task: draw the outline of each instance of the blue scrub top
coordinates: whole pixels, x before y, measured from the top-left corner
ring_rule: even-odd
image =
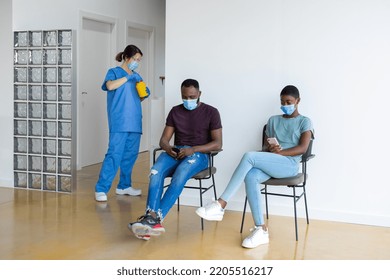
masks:
[[[109,91],[106,86],[106,82],[110,80],[115,80],[128,75],[125,70],[118,66],[114,68],[109,69],[106,75],[105,79],[101,88],[103,91],[107,91],[107,108],[109,129],[110,133],[115,132],[131,132],[142,133],[142,112],[141,101],[136,89],[135,81],[128,81],[120,87],[115,90]],[[137,73],[133,75],[138,75]]]

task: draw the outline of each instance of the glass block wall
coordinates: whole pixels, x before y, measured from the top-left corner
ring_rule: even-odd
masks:
[[[75,153],[72,129],[72,80],[73,76],[72,63],[72,30],[50,30],[46,31],[20,31],[14,32],[14,185],[18,188],[22,188],[63,192],[70,192],[74,189],[72,177],[75,173],[74,163]]]

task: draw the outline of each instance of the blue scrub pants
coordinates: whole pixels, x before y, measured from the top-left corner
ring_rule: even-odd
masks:
[[[147,205],[146,210],[155,212],[161,220],[163,220],[181,193],[187,181],[194,175],[208,167],[208,155],[206,154],[197,152],[180,160],[176,160],[167,153],[161,153],[156,162],[151,169]],[[172,174],[171,183],[163,195],[164,179]]]
[[[127,132],[115,132],[109,134],[109,139],[108,150],[105,156],[101,169],[98,181],[95,187],[95,192],[101,192],[108,193],[119,167],[120,169],[120,179],[117,188],[122,189],[128,188],[132,186],[131,176],[133,167],[138,156],[141,136],[141,133]]]
[[[268,152],[246,152],[242,158],[240,163],[234,172],[225,190],[220,197],[222,199],[227,202],[236,192],[245,180],[246,193],[252,214],[255,225],[259,226],[264,224],[263,212],[261,202],[261,193],[259,185],[272,177],[277,178],[284,178],[297,175],[299,168],[299,164],[292,158]]]

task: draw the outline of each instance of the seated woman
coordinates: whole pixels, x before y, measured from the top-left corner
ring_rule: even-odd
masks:
[[[309,145],[312,135],[312,125],[311,120],[307,117],[300,115],[298,111],[298,105],[300,101],[300,97],[298,89],[294,86],[288,85],[280,93],[282,115],[273,116],[267,121],[266,134],[268,138],[276,138],[278,143],[267,143],[261,152],[254,151],[245,153],[233,174],[225,190],[218,200],[196,210],[197,214],[204,219],[212,221],[222,221],[225,208],[228,202],[236,192],[244,181],[247,196],[255,225],[250,235],[242,241],[242,246],[246,248],[254,248],[260,245],[269,243],[268,229],[264,223],[263,211],[261,205],[261,191],[259,185],[272,177],[277,178],[284,178],[297,175],[299,171],[301,157],[306,151]]]

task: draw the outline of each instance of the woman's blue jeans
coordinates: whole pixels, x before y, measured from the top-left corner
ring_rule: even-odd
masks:
[[[150,176],[148,196],[146,210],[156,212],[159,218],[163,220],[181,193],[187,181],[194,175],[208,167],[208,155],[206,154],[197,152],[180,160],[177,160],[165,152],[162,152],[158,158],[155,164],[152,166]],[[164,194],[163,195],[164,183],[164,179],[169,176],[172,176],[171,181]]]
[[[263,212],[261,202],[261,191],[259,185],[272,177],[277,178],[282,178],[294,176],[299,172],[299,164],[293,159],[289,157],[279,155],[274,153],[264,152],[246,152],[242,158],[241,161],[235,170],[225,190],[220,198],[227,202],[228,202],[237,191],[243,182],[245,182],[246,193],[252,214],[255,225],[259,226],[264,224]]]

